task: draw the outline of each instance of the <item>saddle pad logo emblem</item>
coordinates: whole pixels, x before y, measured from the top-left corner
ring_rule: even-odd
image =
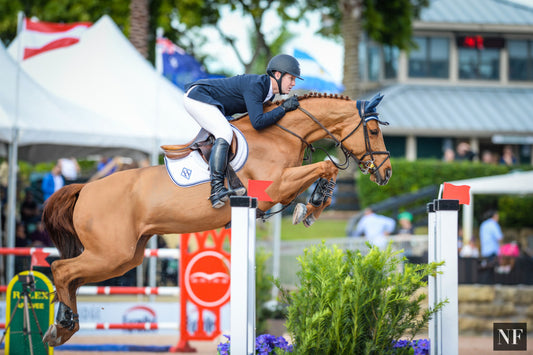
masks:
[[[188,180],[191,178],[192,170],[185,167],[184,167],[181,172],[181,176],[182,176]]]

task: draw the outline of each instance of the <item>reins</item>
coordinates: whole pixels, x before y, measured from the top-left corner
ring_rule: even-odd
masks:
[[[377,120],[380,124],[388,125],[388,122],[383,122],[378,119],[378,113],[374,112],[365,113],[365,101],[361,101],[357,103],[361,120],[357,126],[345,137],[339,140],[311,113],[300,106],[297,108],[319,125],[334,142],[336,147],[340,147],[345,157],[345,161],[341,164],[336,162],[326,150],[322,148],[317,148],[323,151],[337,168],[341,170],[346,170],[349,166],[349,157],[351,157],[355,160],[363,174],[373,173],[381,167],[390,157],[390,153],[387,151],[373,151],[370,145],[370,142],[367,125],[367,121],[373,119]],[[364,132],[365,148],[366,152],[359,158],[354,155],[343,143],[347,139],[355,133],[363,125]],[[314,146],[299,135],[276,122],[276,126],[277,126],[286,132],[298,138],[310,151],[310,156],[304,158],[304,160],[311,159],[313,153],[317,150]],[[374,154],[386,154],[387,158],[382,161],[380,165],[376,167],[374,163]],[[370,156],[370,160],[364,161],[363,160],[366,156]],[[360,102],[362,106],[358,106]]]

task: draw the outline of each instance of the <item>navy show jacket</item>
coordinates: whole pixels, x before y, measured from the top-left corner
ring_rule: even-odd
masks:
[[[191,87],[195,88],[188,93],[189,98],[217,106],[225,116],[229,116],[239,113],[248,113],[253,127],[258,130],[265,128],[275,123],[284,116],[285,110],[280,106],[269,112],[263,112],[263,104],[269,93],[270,87],[270,77],[267,75],[244,74],[228,78],[212,79],[203,79],[187,84],[185,88],[186,93]]]

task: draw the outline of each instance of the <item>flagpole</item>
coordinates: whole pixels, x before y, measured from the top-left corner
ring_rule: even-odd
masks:
[[[151,165],[154,166],[159,165],[159,154],[158,127],[160,115],[159,108],[160,86],[160,80],[159,76],[154,76],[155,80],[155,95],[154,99],[155,105],[155,116],[154,125],[153,144],[150,156]],[[156,279],[157,269],[156,258],[150,258],[148,267],[149,283],[149,287],[156,287]],[[156,40],[155,57],[156,71],[159,71],[158,54],[157,38],[161,37],[163,29],[159,28],[157,30]],[[157,241],[158,235],[154,235],[150,240],[149,244],[150,248],[155,249],[157,248]],[[155,302],[155,296],[151,295],[150,300]]]
[[[9,146],[9,172],[8,181],[7,202],[8,206],[7,221],[7,247],[15,247],[16,212],[17,195],[16,197],[17,185],[18,155],[19,131],[18,123],[19,119],[20,97],[20,82],[22,38],[21,34],[25,16],[21,10],[18,14],[17,39],[18,38],[17,68],[15,94],[15,108],[13,125],[12,130],[12,140]],[[14,255],[8,255],[6,271],[7,280],[11,280],[14,275]]]

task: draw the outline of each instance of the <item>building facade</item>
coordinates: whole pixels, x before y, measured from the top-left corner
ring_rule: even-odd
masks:
[[[360,45],[361,83],[365,96],[372,96],[377,90],[386,95],[380,107],[381,118],[390,122],[390,126],[383,127],[386,143],[393,156],[414,160],[420,158],[443,158],[452,151],[458,157],[458,146],[468,144],[475,154],[473,160],[498,162],[508,154],[515,163],[533,164],[533,8],[508,0],[432,0],[429,7],[424,9],[419,20],[414,22],[413,40],[418,47],[408,52],[400,51],[396,48],[384,47],[363,38]]]

